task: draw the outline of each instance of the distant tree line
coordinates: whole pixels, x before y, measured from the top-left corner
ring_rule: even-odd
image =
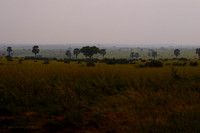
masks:
[[[91,59],[94,56],[92,55],[98,54],[102,55],[102,57],[103,59],[106,54],[106,49],[99,49],[98,47],[94,46],[85,46],[80,49],[79,48],[75,48],[73,51],[73,55],[75,55],[77,60],[78,55],[81,53],[87,58]],[[158,56],[157,51],[152,50],[154,49],[149,49],[149,51],[147,55],[149,57],[151,57],[151,55],[154,59],[154,61],[157,56]],[[138,59],[140,56],[141,55],[137,52],[133,52],[133,49],[131,49],[130,57],[133,59]],[[35,55],[35,59],[37,55],[40,52],[39,47],[38,45],[34,45],[32,48],[32,53],[36,54]],[[10,47],[7,47],[7,51],[8,53],[7,57],[11,57],[11,52],[13,51],[12,47],[8,46]],[[180,54],[180,49],[175,49],[174,51],[174,55],[175,55],[177,59]],[[72,56],[72,54],[70,50],[66,50],[65,55],[69,58],[73,57]],[[200,48],[198,48],[196,49],[196,53],[198,56],[200,60]],[[144,51],[142,50],[144,49],[140,50],[140,51]]]

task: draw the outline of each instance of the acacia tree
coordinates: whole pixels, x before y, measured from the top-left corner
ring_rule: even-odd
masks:
[[[131,52],[130,55],[131,58],[133,59],[135,56],[134,52]]]
[[[179,49],[175,49],[174,52],[174,56],[175,54],[176,58],[180,55],[180,50]]]
[[[80,50],[77,48],[76,47],[73,51],[73,54],[76,55],[76,60],[79,53],[80,55]]]
[[[10,56],[10,54],[13,50],[12,51],[12,47],[7,47],[8,56]]]
[[[152,57],[154,57],[154,61],[157,56],[157,52],[156,51],[152,51]]]
[[[104,59],[104,55],[106,55],[106,49],[102,49],[101,48],[100,53]]]
[[[135,57],[138,58],[139,57],[139,53],[135,53]]]
[[[67,49],[66,53],[65,53],[68,58],[71,58],[72,55],[69,49],[68,51]]]
[[[93,55],[96,54],[100,53],[100,49],[98,47],[94,46],[90,47],[91,46],[84,46],[86,47],[82,47],[80,50],[81,54],[82,52],[84,56],[87,57],[92,58]]]
[[[199,57],[199,61],[200,59],[200,48],[198,48],[196,49],[196,53]]]
[[[35,57],[36,59],[36,55],[39,53],[40,49],[39,51],[39,46],[38,45],[34,45],[32,49],[32,51],[35,55]]]
[[[149,51],[147,55],[148,55],[149,58],[151,55],[151,53]]]
[[[134,57],[138,58],[139,57],[139,53],[137,53],[131,52],[130,55],[131,58],[135,58]]]

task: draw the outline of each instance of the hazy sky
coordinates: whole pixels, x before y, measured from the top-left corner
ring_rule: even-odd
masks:
[[[128,44],[159,44],[157,43],[166,44],[200,44],[200,0],[0,0],[0,43],[58,43],[95,43]]]

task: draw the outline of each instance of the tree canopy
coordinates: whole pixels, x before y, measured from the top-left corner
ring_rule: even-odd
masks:
[[[35,45],[34,44],[32,51],[35,55],[35,57],[38,52],[39,54],[39,46]]]
[[[80,50],[81,54],[82,52],[84,56],[87,57],[91,58],[94,54],[96,54],[100,53],[100,49],[99,48],[95,46],[90,46],[92,47],[88,46],[84,46],[86,47],[82,47]]]

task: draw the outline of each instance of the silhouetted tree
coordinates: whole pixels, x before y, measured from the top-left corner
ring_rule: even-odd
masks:
[[[131,51],[130,56],[132,59],[135,57],[135,53],[133,52],[132,53]]]
[[[10,54],[13,50],[12,51],[12,47],[7,47],[8,56],[10,56]]]
[[[81,54],[82,52],[84,56],[87,57],[91,58],[94,54],[100,53],[100,49],[98,47],[94,46],[90,47],[91,46],[84,46],[86,47],[82,47],[80,50]]]
[[[180,55],[180,50],[179,49],[175,49],[174,52],[174,56],[175,54],[176,58]]]
[[[196,53],[199,57],[200,60],[200,48],[197,48],[196,51]]]
[[[35,58],[38,52],[39,54],[39,46],[38,45],[34,45],[32,49],[32,51],[35,55]]]
[[[154,57],[154,61],[157,56],[157,52],[156,51],[152,51],[152,57]]]
[[[135,57],[138,58],[139,57],[139,53],[135,53]]]
[[[104,55],[106,55],[106,49],[102,49],[101,48],[100,53],[104,59]]]
[[[148,51],[148,57],[152,56],[151,55],[150,51],[149,53]]]
[[[131,52],[130,55],[131,58],[135,58],[134,57],[138,58],[139,57],[139,53],[137,53]]]
[[[68,51],[67,49],[66,53],[65,53],[68,58],[71,58],[72,55],[69,49]]]
[[[80,55],[80,50],[77,48],[76,47],[73,51],[73,54],[76,55],[76,59],[79,53]]]

